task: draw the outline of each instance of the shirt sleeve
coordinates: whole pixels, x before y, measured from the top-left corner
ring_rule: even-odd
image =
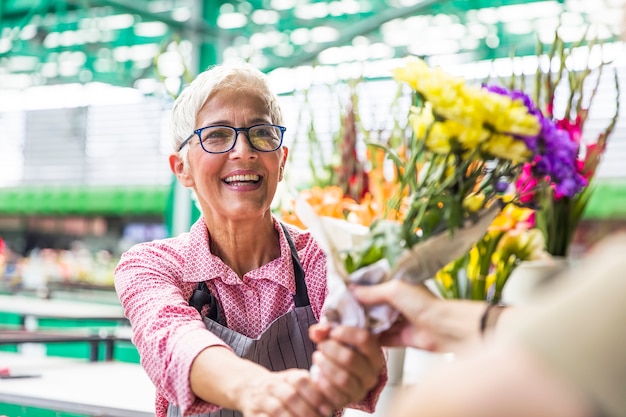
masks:
[[[180,241],[175,239],[140,244],[123,254],[115,272],[115,287],[133,331],[133,341],[139,352],[142,366],[154,384],[158,393],[168,401],[179,406],[185,415],[191,406],[198,413],[216,410],[217,406],[203,402],[194,395],[190,388],[189,377],[192,362],[201,351],[211,346],[227,346],[222,340],[207,330],[197,311],[189,305],[188,299],[196,284],[181,281],[184,262]]]
[[[545,366],[583,392],[599,410],[599,416],[626,416],[626,396],[623,388],[626,378],[626,333],[623,329],[626,321],[626,280],[623,275],[626,265],[624,254],[626,250],[626,235],[610,239],[574,269],[570,269],[547,293],[542,310],[521,327],[519,335],[522,342]]]

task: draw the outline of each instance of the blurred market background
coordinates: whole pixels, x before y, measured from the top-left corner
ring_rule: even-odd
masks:
[[[247,60],[267,73],[282,103],[287,127],[285,143],[290,149],[285,183],[294,189],[345,182],[341,171],[365,153],[364,138],[385,138],[406,118],[409,102],[401,97],[390,72],[408,55],[417,56],[452,73],[474,81],[524,79],[530,88],[537,66],[538,44],[548,48],[557,32],[566,45],[580,51],[581,68],[607,62],[583,136],[595,138],[609,123],[619,102],[623,110],[625,94],[615,95],[614,73],[622,90],[626,84],[626,62],[622,40],[624,0],[55,0],[0,0],[0,240],[0,340],[0,350],[133,363],[139,360],[113,287],[113,271],[121,253],[136,243],[186,232],[198,215],[188,191],[177,186],[166,162],[171,149],[166,127],[174,96],[199,72],[213,64],[234,60]],[[626,118],[622,110],[597,173],[594,192],[576,232],[571,254],[577,256],[606,234],[626,227]],[[67,417],[57,411],[28,408],[29,403],[0,400],[0,416]],[[276,199],[277,214],[289,196],[285,186]],[[118,383],[91,377],[89,384],[106,383],[105,392]],[[567,91],[557,90],[556,101],[565,102]],[[152,408],[152,394],[146,392],[147,415]]]
[[[402,110],[393,109],[398,86],[390,78],[391,71],[406,55],[416,55],[451,72],[475,80],[534,76],[538,43],[550,45],[556,29],[568,46],[597,40],[603,44],[588,59],[609,61],[625,86],[624,47],[620,39],[623,21],[623,0],[323,0],[130,0],[1,0],[0,5],[0,236],[6,244],[6,261],[1,273],[0,288],[5,292],[77,287],[112,290],[112,270],[121,252],[132,244],[183,232],[198,215],[186,191],[175,185],[166,159],[171,149],[166,132],[169,110],[176,95],[193,76],[209,65],[235,59],[250,61],[268,74],[283,103],[287,125],[286,145],[291,148],[287,182],[297,188],[329,181],[333,168],[342,162],[337,157],[346,106],[358,96],[359,139],[364,131],[381,137],[389,133]],[[597,187],[575,239],[579,252],[608,232],[626,227],[626,125],[621,114],[598,173]],[[616,99],[611,78],[600,83],[587,134],[596,135],[612,116]]]

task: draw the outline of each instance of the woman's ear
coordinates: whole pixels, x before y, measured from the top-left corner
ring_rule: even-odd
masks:
[[[181,155],[176,153],[172,153],[169,157],[169,162],[171,170],[178,179],[183,186],[188,187],[192,187],[194,184],[193,177],[189,174],[188,169],[185,169],[185,163]]]
[[[284,174],[284,168],[287,161],[288,152],[288,148],[283,146],[283,154],[282,159],[280,164],[279,173],[279,182],[283,180]]]

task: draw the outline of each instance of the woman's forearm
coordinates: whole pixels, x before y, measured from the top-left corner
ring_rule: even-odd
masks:
[[[193,362],[190,372],[190,384],[192,392],[198,397],[207,402],[215,404],[228,409],[239,409],[239,402],[245,387],[258,377],[270,373],[267,369],[250,361],[244,360],[228,349],[222,346],[213,346],[202,351]]]

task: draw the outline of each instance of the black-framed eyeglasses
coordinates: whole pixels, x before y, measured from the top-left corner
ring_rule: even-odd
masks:
[[[208,153],[217,154],[226,153],[233,149],[236,143],[239,132],[245,133],[252,148],[261,152],[270,152],[275,151],[280,148],[286,128],[282,126],[270,124],[261,124],[243,128],[239,128],[223,125],[214,125],[200,128],[195,130],[179,147],[179,152],[196,134],[199,139],[202,149]]]

